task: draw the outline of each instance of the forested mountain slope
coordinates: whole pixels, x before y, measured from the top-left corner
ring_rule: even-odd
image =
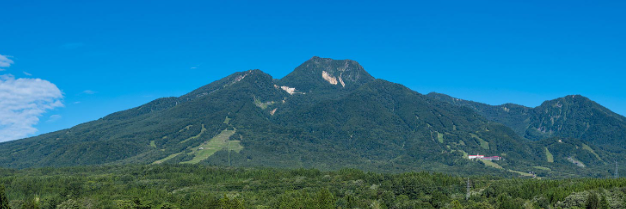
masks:
[[[626,147],[626,118],[613,112],[608,109],[585,97],[580,95],[572,95],[544,102],[540,106],[533,108],[512,104],[507,104],[495,106],[454,98],[443,94],[431,93],[427,96],[459,106],[470,107],[491,121],[499,122],[515,130],[519,135],[532,140],[546,139],[552,137],[577,138],[605,149],[615,152],[622,152]]]
[[[498,107],[458,100],[444,95],[423,95],[398,84],[374,78],[355,61],[312,57],[282,79],[275,79],[259,70],[238,72],[179,97],[161,98],[141,106],[111,114],[102,118],[64,130],[29,138],[0,144],[0,167],[24,168],[32,167],[117,164],[160,164],[164,163],[201,164],[258,167],[315,168],[329,170],[352,168],[383,172],[420,171],[436,171],[458,174],[528,175],[530,171],[546,176],[566,176],[611,175],[607,169],[609,158],[620,157],[619,152],[602,151],[596,147],[615,142],[620,133],[606,133],[608,138],[599,139],[591,138],[591,134],[604,133],[595,124],[608,122],[616,125],[612,130],[619,132],[623,119],[594,103],[574,97],[553,103],[547,102],[542,110],[510,105]],[[469,161],[467,154],[478,154],[503,156],[503,161]],[[578,120],[585,121],[589,129],[580,136],[572,132],[579,125]],[[546,141],[531,141],[531,139],[547,139],[572,141],[573,147]],[[589,112],[578,112],[581,107],[588,107]],[[584,163],[588,167],[580,167],[575,162]],[[538,134],[528,130],[538,129]],[[546,123],[547,117],[554,118]]]

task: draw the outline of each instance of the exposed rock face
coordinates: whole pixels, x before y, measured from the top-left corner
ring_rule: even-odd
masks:
[[[294,88],[293,88],[286,86],[281,86],[281,89],[292,95],[294,94],[296,89]]]
[[[322,71],[322,75],[323,79],[327,81],[331,84],[333,85],[337,85],[337,83],[338,83],[336,78],[329,74],[325,71]]]
[[[335,60],[326,58],[314,57],[299,66],[291,73],[280,80],[278,84],[285,86],[294,87],[302,92],[314,92],[318,90],[329,89],[341,89],[350,90],[355,89],[366,83],[373,81],[375,78],[365,71],[363,67],[358,62],[351,60]]]
[[[339,79],[340,84],[341,82],[342,87],[345,87],[345,83],[342,79],[340,74]]]

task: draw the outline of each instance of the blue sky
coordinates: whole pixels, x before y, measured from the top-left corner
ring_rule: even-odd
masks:
[[[516,103],[533,107],[546,100],[573,94],[584,95],[622,115],[626,115],[626,88],[623,83],[626,76],[626,3],[622,1],[373,1],[104,1],[39,1],[5,0],[0,3],[0,54],[12,62],[0,62],[0,74],[5,76],[3,83],[30,83],[38,78],[53,84],[62,92],[60,96],[51,91],[45,103],[62,102],[62,106],[42,107],[43,113],[35,114],[39,121],[29,125],[38,130],[28,136],[59,130],[102,117],[113,112],[131,108],[163,96],[178,96],[235,72],[251,69],[260,69],[279,79],[312,56],[357,60],[375,77],[402,84],[421,93],[438,92],[465,99],[491,104]],[[48,84],[39,82],[43,89]]]

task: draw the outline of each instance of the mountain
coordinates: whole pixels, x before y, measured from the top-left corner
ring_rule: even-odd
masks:
[[[337,99],[345,96],[365,84],[375,80],[360,64],[352,60],[336,60],[314,56],[296,68],[290,73],[281,79],[276,81],[278,86],[292,94],[288,101],[288,105],[282,107],[277,114],[289,111],[309,108],[313,105],[325,100]]]
[[[435,99],[459,106],[469,107],[488,119],[495,122],[501,123],[513,129],[519,135],[532,140],[539,140],[553,137],[576,138],[614,152],[622,152],[626,147],[626,118],[609,110],[586,97],[579,95],[572,95],[544,102],[540,106],[533,108],[512,104],[507,104],[494,106],[455,98],[442,94],[434,93],[430,93],[428,96]]]
[[[272,77],[258,70],[253,70],[232,75],[177,98],[162,98],[136,108],[111,114],[98,120],[82,124],[69,129],[20,140],[0,144],[0,150],[4,153],[0,157],[0,164],[7,167],[29,167],[102,164],[122,161],[129,162],[145,162],[149,159],[161,156],[165,153],[178,152],[198,143],[210,135],[214,135],[229,126],[223,123],[228,116],[243,109],[248,105],[254,106],[254,96],[251,92],[259,92],[265,94],[257,96],[280,98],[288,94],[281,90],[276,90],[272,85]],[[250,111],[251,116],[255,113]]]
[[[598,143],[589,143],[587,138],[572,134],[561,134],[552,130],[573,130],[576,126],[570,124],[571,116],[581,117],[587,113],[578,113],[582,107],[590,107],[595,116],[580,119],[590,124],[589,133],[596,133],[598,128],[592,128],[608,110],[595,107],[593,103],[570,102],[546,103],[550,107],[567,107],[567,116],[556,118],[556,109],[536,109],[515,105],[497,107],[457,99],[441,94],[422,95],[401,85],[372,77],[355,61],[312,57],[282,79],[277,79],[259,70],[238,72],[179,97],[161,98],[135,108],[114,113],[97,120],[78,125],[69,129],[10,142],[0,143],[0,167],[21,168],[59,166],[126,164],[159,164],[163,163],[202,164],[249,167],[316,168],[326,170],[354,168],[380,172],[434,171],[458,174],[528,175],[529,170],[545,176],[611,175],[607,170],[609,159],[623,155],[599,149],[601,142],[611,143],[613,139],[595,139]],[[503,161],[467,160],[467,154],[478,154],[503,156]],[[530,138],[526,133],[533,127],[542,127],[538,138]],[[555,117],[555,123],[546,124],[540,118]],[[619,124],[619,118],[609,122]]]
[[[287,75],[279,81],[280,84],[293,87],[303,92],[317,92],[325,90],[352,90],[356,89],[362,85],[375,80],[360,64],[352,60],[336,60],[314,56],[314,57],[297,67],[294,71]]]

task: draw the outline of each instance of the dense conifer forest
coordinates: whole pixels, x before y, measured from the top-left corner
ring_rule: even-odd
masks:
[[[440,208],[470,209],[561,208],[624,208],[626,204],[626,179],[592,179],[588,178],[555,180],[535,178],[503,178],[489,175],[475,176],[460,176],[423,172],[412,172],[391,174],[368,172],[352,169],[325,172],[313,169],[235,168],[197,165],[138,165],[26,169],[22,170],[0,169],[0,208],[64,208],[253,208]],[[468,179],[470,185],[468,194]]]

